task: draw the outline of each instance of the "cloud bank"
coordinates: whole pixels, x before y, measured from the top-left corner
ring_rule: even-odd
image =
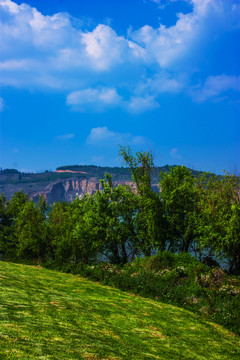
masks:
[[[161,105],[161,93],[184,93],[191,96],[194,101],[200,103],[230,91],[239,91],[239,86],[235,84],[239,79],[239,74],[208,74],[200,87],[193,76],[197,71],[200,75],[201,65],[204,61],[204,55],[213,42],[227,32],[240,29],[240,3],[236,0],[184,0],[192,5],[192,11],[186,14],[179,14],[176,23],[168,28],[161,23],[157,29],[146,25],[135,31],[129,31],[127,36],[119,36],[111,26],[100,24],[90,31],[77,25],[68,13],[57,13],[51,16],[44,15],[34,8],[26,4],[18,5],[10,0],[0,0],[1,38],[0,85],[31,89],[60,91],[67,94],[67,104],[75,111],[87,111],[91,108],[97,111],[104,111],[115,106],[136,114],[156,109]],[[162,5],[162,1],[154,0],[158,5]]]

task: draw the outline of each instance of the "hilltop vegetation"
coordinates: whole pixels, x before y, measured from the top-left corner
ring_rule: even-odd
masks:
[[[200,317],[185,310],[169,305],[146,299],[98,284],[76,276],[51,271],[37,267],[0,262],[0,302],[1,306],[0,327],[0,359],[44,359],[48,360],[53,359],[63,360],[70,359],[140,360],[161,359],[191,359],[195,360],[212,359],[239,359],[240,353],[240,338],[217,325],[207,322]]]
[[[42,182],[51,182],[55,181],[59,179],[68,179],[72,177],[77,178],[93,178],[100,179],[104,178],[104,175],[106,172],[112,175],[114,181],[131,181],[131,175],[128,167],[115,167],[88,165],[67,165],[65,166],[61,166],[56,168],[57,171],[59,170],[64,171],[68,170],[73,171],[81,171],[81,173],[68,173],[61,172],[51,171],[46,170],[45,172],[31,173],[21,172],[15,169],[5,169],[0,171],[0,184],[26,184]],[[161,167],[154,167],[152,170],[152,182],[158,182],[158,177],[161,172],[170,172],[170,165],[166,165]],[[199,176],[203,173],[201,172],[189,169],[194,176]]]

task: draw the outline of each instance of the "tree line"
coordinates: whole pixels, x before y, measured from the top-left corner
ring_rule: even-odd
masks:
[[[120,147],[120,154],[131,172],[133,182],[136,190],[126,185],[113,186],[111,174],[105,173],[105,179],[101,181],[101,191],[97,191],[94,195],[84,195],[82,199],[75,199],[72,203],[62,202],[56,202],[50,208],[42,196],[36,205],[26,194],[19,192],[15,193],[11,200],[7,202],[3,194],[0,197],[0,252],[5,259],[28,260],[38,260],[60,266],[68,263],[75,264],[88,264],[104,260],[114,264],[124,264],[131,261],[138,256],[148,256],[154,253],[166,250],[174,253],[185,252],[191,252],[199,259],[209,259],[213,256],[218,260],[224,259],[229,263],[229,273],[240,274],[240,180],[238,176],[227,174],[220,178],[215,175],[194,176],[189,169],[183,166],[177,166],[171,167],[169,172],[162,172],[159,177],[159,193],[154,192],[151,187],[151,177],[154,167],[152,154],[148,152],[138,152],[134,155],[129,147]]]

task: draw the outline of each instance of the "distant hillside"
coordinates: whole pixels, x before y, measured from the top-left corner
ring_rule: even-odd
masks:
[[[114,180],[131,180],[131,175],[129,171],[129,168],[125,167],[112,167],[104,166],[106,167],[91,165],[65,165],[67,166],[62,166],[57,168],[56,171],[69,171],[86,173],[86,177],[87,176],[91,177],[104,178],[104,174],[107,172],[111,174],[113,176]],[[157,179],[161,171],[169,171],[170,166],[168,165],[164,165],[166,166],[159,167],[155,167],[153,170],[153,181],[157,181]]]
[[[126,184],[133,186],[129,168],[123,167],[104,167],[92,165],[67,165],[56,168],[56,171],[48,171],[37,173],[28,173],[20,172],[15,169],[6,169],[0,171],[0,193],[3,193],[8,200],[12,197],[14,193],[21,190],[37,201],[39,195],[43,195],[47,200],[50,203],[63,200],[70,201],[77,197],[81,197],[86,192],[91,194],[98,190],[100,185],[99,180],[104,178],[106,171],[112,175],[114,185],[121,184]],[[157,185],[159,181],[159,174],[163,171],[169,171],[170,167],[168,164],[162,167],[154,167],[152,174],[152,181],[153,189],[157,191]],[[194,175],[196,176],[203,173],[197,171],[191,170]]]
[[[20,173],[21,172],[16,169],[6,169],[2,170],[1,168],[0,173],[0,174],[5,175],[7,175],[20,174]]]

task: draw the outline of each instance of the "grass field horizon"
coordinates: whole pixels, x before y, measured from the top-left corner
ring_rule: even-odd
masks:
[[[0,262],[0,359],[102,359],[130,359],[134,360],[151,359],[240,359],[240,337],[218,325],[207,321],[200,316],[181,308],[147,299],[96,283],[78,276],[45,269],[40,267]]]

